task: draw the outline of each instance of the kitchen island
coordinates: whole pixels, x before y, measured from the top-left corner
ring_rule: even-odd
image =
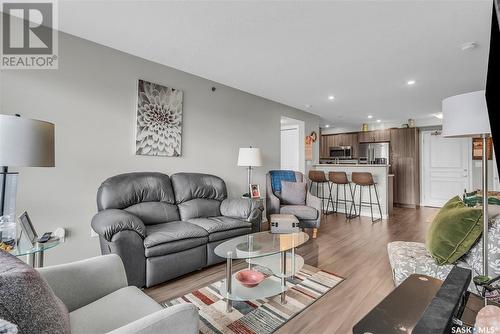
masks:
[[[351,176],[353,172],[367,172],[372,174],[376,185],[382,212],[382,218],[386,219],[388,217],[389,205],[389,165],[365,164],[318,164],[313,165],[313,169],[325,172],[327,179],[329,171],[342,171],[346,173],[349,180],[351,180]],[[362,198],[363,202],[369,202],[369,196],[368,187],[363,187]],[[370,216],[370,208],[368,207],[362,207],[361,214],[363,216]],[[343,186],[340,186],[338,194],[339,194],[339,199],[344,199]],[[355,199],[358,211],[359,199],[359,186],[355,195]],[[373,207],[374,217],[378,219],[379,215],[378,208],[374,205]],[[332,197],[335,203],[337,185],[333,185],[333,190]],[[344,212],[344,207],[343,203],[339,202],[338,209],[339,212]],[[324,184],[325,197],[328,197],[329,192],[328,185]],[[376,203],[375,193],[372,188],[372,201]],[[348,188],[346,185],[347,199],[351,199],[350,193]],[[312,190],[315,195],[316,186]],[[347,210],[349,211],[350,207],[348,202]],[[351,184],[352,188],[354,192],[354,184]],[[332,210],[331,205],[328,210]],[[325,200],[325,209],[327,204]]]

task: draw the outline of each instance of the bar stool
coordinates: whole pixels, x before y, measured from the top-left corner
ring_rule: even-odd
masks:
[[[310,189],[311,194],[312,192],[313,184],[316,183],[316,193],[315,195],[321,199],[321,205],[323,214],[327,214],[324,208],[324,200],[326,199],[324,196],[324,187],[325,183],[329,183],[323,171],[314,170],[310,170],[308,175],[311,182]],[[321,185],[321,196],[319,195],[320,193],[319,189],[319,185]]]
[[[372,174],[367,172],[352,172],[352,182],[355,184],[354,189],[354,196],[356,193],[356,189],[358,185],[359,187],[360,196],[359,203],[359,216],[361,213],[361,206],[370,206],[372,223],[382,219],[382,213],[379,199],[376,184],[373,179]],[[369,195],[370,199],[370,202],[363,202],[362,197],[363,187],[365,187],[368,186]],[[373,212],[373,205],[376,204],[378,207],[380,215],[380,218],[374,219]],[[372,185],[374,189],[376,197],[376,203],[372,202],[372,194],[371,189]]]
[[[326,209],[327,213],[331,202],[333,210],[337,214],[338,210],[339,201],[344,203],[344,211],[346,219],[350,219],[352,217],[357,217],[356,208],[355,204],[353,191],[350,183],[345,172],[335,172],[333,171],[328,173],[329,187],[330,192],[328,200]],[[342,184],[344,195],[343,199],[339,199],[339,188]],[[335,203],[334,205],[332,194],[334,185],[336,185],[336,196]],[[347,199],[346,185],[348,184],[350,192],[351,200]],[[348,201],[350,204],[349,214],[347,210],[347,205]],[[353,204],[354,206],[354,216],[351,215]]]

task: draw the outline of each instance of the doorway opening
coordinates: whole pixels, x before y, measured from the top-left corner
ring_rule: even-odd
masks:
[[[305,174],[305,125],[304,121],[282,116],[280,121],[281,125],[280,131],[281,133],[281,141],[280,168],[283,170],[290,170],[299,171]]]

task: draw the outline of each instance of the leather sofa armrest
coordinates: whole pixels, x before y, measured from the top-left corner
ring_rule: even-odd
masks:
[[[221,204],[220,210],[222,215],[228,217],[234,218],[241,219],[252,224],[252,232],[256,232],[260,231],[260,227],[262,219],[262,215],[263,207],[262,201],[258,199],[242,198],[237,198],[235,199],[225,199]]]
[[[248,198],[236,198],[232,199],[226,199],[222,201],[220,209],[222,215],[227,217],[243,219],[249,222],[251,218],[254,214],[255,210],[262,211],[263,210],[261,201]]]
[[[143,240],[146,235],[146,231],[145,226],[141,219],[134,215],[126,211],[117,209],[108,209],[98,212],[93,218],[91,224],[92,227],[95,232],[108,241],[112,241],[113,236],[118,232],[128,230],[136,232]]]
[[[192,304],[178,304],[153,313],[110,332],[107,334],[145,334],[168,333],[198,334],[199,313],[197,307]]]

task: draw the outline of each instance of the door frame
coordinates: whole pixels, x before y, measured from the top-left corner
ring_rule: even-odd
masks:
[[[420,206],[431,206],[425,200],[425,184],[424,161],[424,152],[425,148],[424,143],[424,134],[429,133],[434,133],[439,132],[440,134],[442,130],[440,126],[437,128],[430,128],[420,130],[419,138],[420,150],[419,154],[420,162]],[[467,145],[468,149],[467,156],[472,157],[468,161],[467,166],[468,170],[467,175],[468,173],[467,181],[469,191],[473,186],[472,172],[473,168],[472,153],[472,138],[466,138],[470,141],[470,145]]]
[[[282,115],[280,118],[280,135],[281,131],[284,127],[290,126],[290,127],[294,126],[298,126],[299,140],[298,146],[299,168],[299,172],[305,173],[306,168],[305,153],[305,122],[301,120]],[[281,120],[286,120],[292,123],[285,125],[281,124]],[[281,138],[280,140],[280,155],[281,153]],[[281,165],[281,157],[280,159],[280,167]]]

